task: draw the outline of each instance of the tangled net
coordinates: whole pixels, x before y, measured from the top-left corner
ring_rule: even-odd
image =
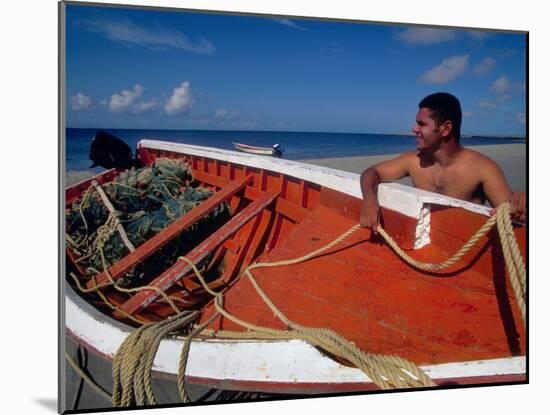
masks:
[[[194,179],[189,165],[182,160],[159,158],[152,166],[122,172],[111,182],[102,184],[102,188],[113,206],[130,242],[136,248],[184,215],[212,195],[213,191],[199,186]],[[104,264],[101,255],[100,248],[109,267],[128,254],[129,250],[118,232],[110,232],[107,237],[99,235],[106,224],[113,222],[109,211],[95,188],[91,186],[75,201],[67,211],[66,238],[69,248],[77,255],[80,268],[86,270],[86,274],[90,278],[104,270]],[[213,211],[126,274],[118,283],[119,286],[132,287],[142,285],[169,267],[182,255],[222,225],[230,215],[228,203],[222,203]]]

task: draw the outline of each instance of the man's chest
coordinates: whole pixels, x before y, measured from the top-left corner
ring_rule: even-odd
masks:
[[[445,169],[435,166],[431,166],[426,168],[418,168],[411,172],[411,178],[414,186],[426,190],[441,194],[466,200],[470,200],[477,199],[480,186],[478,178],[466,169],[449,168]]]

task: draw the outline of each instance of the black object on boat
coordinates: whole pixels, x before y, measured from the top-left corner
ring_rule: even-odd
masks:
[[[122,169],[139,168],[143,166],[140,160],[133,157],[132,150],[125,142],[113,135],[103,131],[98,131],[95,136],[91,144],[89,157],[93,164],[89,167],[91,168],[99,166],[109,169],[113,168]]]

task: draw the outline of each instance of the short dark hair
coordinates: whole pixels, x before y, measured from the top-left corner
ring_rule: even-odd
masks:
[[[419,108],[427,108],[431,110],[431,116],[436,122],[438,126],[448,120],[452,121],[452,131],[456,140],[459,141],[460,135],[462,116],[461,106],[459,100],[451,94],[443,92],[440,92],[429,95],[419,102]]]

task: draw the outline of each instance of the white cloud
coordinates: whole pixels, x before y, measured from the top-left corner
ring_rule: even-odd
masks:
[[[100,34],[110,40],[128,45],[147,47],[151,49],[157,49],[168,48],[187,51],[200,54],[211,54],[216,50],[212,43],[202,37],[196,41],[191,40],[184,34],[177,30],[163,27],[159,25],[153,28],[138,25],[127,19],[114,20],[99,19],[95,20],[80,21],[76,24],[91,32]]]
[[[521,112],[519,112],[516,114],[516,118],[519,123],[524,124],[526,123],[526,118],[525,113]]]
[[[81,93],[77,93],[77,94],[70,97],[71,107],[72,110],[76,111],[89,110],[92,106],[92,99],[89,97]]]
[[[178,114],[186,111],[192,106],[194,102],[190,83],[187,81],[180,83],[180,86],[175,88],[171,96],[167,101],[164,107],[167,114]]]
[[[468,117],[469,117],[473,116],[473,112],[465,111],[464,113],[463,111],[463,116]]]
[[[496,80],[492,85],[491,87],[491,91],[497,93],[497,94],[501,94],[505,93],[509,91],[511,87],[510,81],[504,76],[502,76]]]
[[[481,75],[489,73],[494,67],[496,62],[493,58],[489,57],[485,57],[482,61],[481,63],[475,65],[474,68],[474,72],[479,75]]]
[[[124,90],[119,94],[112,95],[108,103],[109,111],[116,113],[121,113],[125,112],[134,113],[143,113],[155,107],[157,103],[156,97],[148,101],[137,101],[143,93],[144,89],[140,84],[136,84],[132,90]]]
[[[496,104],[492,102],[487,100],[482,100],[484,101],[479,102],[479,107],[488,109],[492,109],[496,108]]]
[[[119,94],[115,94],[111,96],[109,103],[109,111],[117,113],[129,111],[134,103],[139,97],[143,92],[144,88],[140,85],[136,84],[132,90],[124,90]]]
[[[437,44],[457,39],[456,38],[456,32],[446,29],[424,28],[408,28],[397,33],[395,37],[399,40],[409,43],[416,44]]]
[[[306,28],[298,25],[294,22],[292,20],[286,19],[274,19],[274,21],[282,25],[283,25],[296,29],[304,31],[308,31],[310,30]]]
[[[423,81],[434,84],[443,84],[452,81],[462,74],[463,74],[468,64],[469,57],[467,54],[462,56],[454,56],[444,59],[442,63],[425,73],[421,78]]]
[[[137,113],[141,113],[149,111],[157,105],[157,101],[155,97],[149,101],[136,103],[132,108],[132,112]]]
[[[226,109],[219,109],[215,111],[215,117],[221,119],[225,119],[230,120],[234,119],[238,117],[239,113],[235,111],[230,111]]]

